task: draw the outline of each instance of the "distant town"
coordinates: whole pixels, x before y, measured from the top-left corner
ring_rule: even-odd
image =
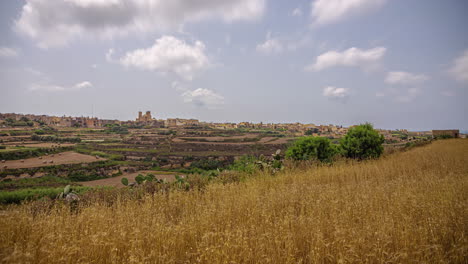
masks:
[[[165,128],[174,129],[181,128],[185,129],[190,128],[194,129],[198,128],[223,130],[240,129],[274,130],[284,132],[296,137],[305,135],[316,136],[323,136],[331,138],[340,138],[345,135],[350,127],[346,127],[332,124],[324,125],[293,123],[253,123],[249,122],[229,123],[202,122],[196,119],[169,118],[167,119],[157,119],[152,116],[151,111],[142,112],[140,110],[135,120],[123,121],[118,120],[102,119],[95,117],[83,117],[57,116],[26,114],[8,113],[0,113],[0,127],[17,126],[39,126],[44,125],[52,127],[101,128],[117,125],[132,128]],[[413,139],[441,136],[460,137],[464,138],[466,135],[460,133],[458,129],[423,131],[409,131],[405,129],[389,130],[376,128],[385,138],[386,142],[391,143],[403,142]]]

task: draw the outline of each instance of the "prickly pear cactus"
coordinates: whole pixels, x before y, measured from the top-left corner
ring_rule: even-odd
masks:
[[[140,174],[135,177],[135,181],[139,184],[141,184],[145,181],[145,177],[142,175]]]
[[[129,182],[127,178],[122,178],[121,181],[122,184],[126,186],[128,186]]]
[[[69,185],[67,185],[64,189],[63,195],[64,194],[65,195],[69,194],[71,190],[71,186]]]

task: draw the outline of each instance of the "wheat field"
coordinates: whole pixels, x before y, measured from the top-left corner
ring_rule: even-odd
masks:
[[[31,205],[11,206],[0,212],[0,260],[4,263],[468,263],[468,139],[438,140],[429,145],[390,155],[374,161],[360,162],[340,162],[332,166],[312,167],[308,169],[290,169],[273,176],[261,173],[243,182],[235,184],[210,184],[205,191],[175,192],[145,197],[140,200],[121,199],[111,205],[96,203],[85,207],[78,213],[70,213],[70,209],[60,205],[46,213],[32,214]]]

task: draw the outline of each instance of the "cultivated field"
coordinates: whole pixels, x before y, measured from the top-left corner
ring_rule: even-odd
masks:
[[[49,210],[38,210],[38,204],[11,206],[1,212],[0,223],[0,260],[5,263],[468,263],[468,140],[455,139],[436,141],[429,145],[387,156],[379,160],[363,162],[344,162],[330,166],[312,166],[306,169],[287,170],[274,176],[260,173],[238,184],[211,184],[203,191],[174,191],[162,194],[148,195],[140,199],[119,199],[113,204],[97,202],[82,206],[78,212],[60,204]]]
[[[70,164],[87,163],[106,160],[106,159],[98,157],[87,155],[82,154],[70,151],[57,154],[53,154],[39,157],[35,158],[31,158],[22,160],[10,160],[0,164],[2,167],[5,166],[10,169],[27,168],[45,167],[45,166],[65,164]]]

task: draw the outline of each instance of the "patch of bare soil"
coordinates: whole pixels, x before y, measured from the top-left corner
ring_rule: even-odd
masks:
[[[89,163],[93,162],[106,160],[105,158],[97,157],[78,153],[71,151],[55,154],[47,155],[35,158],[31,158],[22,160],[13,160],[7,161],[0,163],[0,169],[4,168],[6,165],[8,169],[27,168],[43,167],[48,166],[63,164]]]
[[[278,138],[278,139],[266,142],[264,143],[267,144],[287,144],[288,142],[288,138]]]

